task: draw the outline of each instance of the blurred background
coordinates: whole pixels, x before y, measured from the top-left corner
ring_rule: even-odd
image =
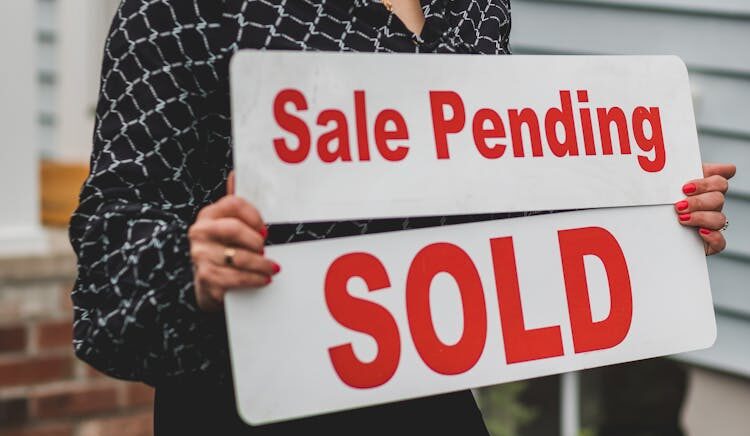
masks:
[[[743,0],[514,0],[512,42],[515,54],[677,54],[689,66],[704,161],[734,162],[740,170],[727,197],[726,211],[733,224],[727,233],[729,246],[725,253],[708,259],[719,330],[717,344],[710,350],[487,388],[476,393],[493,436],[750,436],[750,225],[750,57],[750,2]],[[118,0],[7,0],[0,3],[0,132],[0,333],[0,435],[75,436],[151,434],[152,391],[144,385],[111,380],[75,360],[71,350],[71,309],[69,294],[75,274],[75,261],[64,232],[81,184],[87,174],[102,48]]]

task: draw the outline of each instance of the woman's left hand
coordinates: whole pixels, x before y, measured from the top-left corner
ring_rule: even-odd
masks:
[[[704,178],[690,181],[683,186],[683,191],[687,197],[674,205],[681,224],[698,228],[698,232],[703,240],[706,255],[711,255],[721,252],[726,246],[726,241],[721,231],[728,222],[726,217],[722,212],[725,200],[725,194],[729,188],[728,179],[732,178],[737,170],[734,164],[712,164],[703,164]]]

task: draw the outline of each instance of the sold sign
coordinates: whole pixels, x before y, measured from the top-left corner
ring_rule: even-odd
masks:
[[[631,208],[590,210],[267,247],[267,254],[285,267],[264,290],[228,293],[226,307],[238,408],[246,421],[257,424],[476,387],[693,350],[712,345],[716,333],[705,259],[698,236],[676,223],[672,206],[652,206]]]
[[[254,425],[710,347],[715,337],[715,322],[702,242],[695,232],[678,224],[671,203],[680,199],[681,183],[700,176],[700,159],[685,67],[673,57],[508,57],[244,52],[232,60],[232,97],[237,193],[257,205],[267,223],[600,207],[596,209],[273,246],[266,253],[285,268],[266,289],[227,293],[226,312],[237,403],[241,417]],[[385,78],[381,71],[398,72]]]
[[[447,375],[463,374],[476,365],[486,345],[487,327],[486,303],[481,277],[472,259],[460,246],[445,242],[434,242],[420,249],[409,264],[404,290],[409,331],[416,349],[424,364],[437,373]],[[558,231],[559,247],[575,353],[611,348],[624,340],[632,323],[632,292],[627,264],[617,241],[608,231],[598,226]],[[380,386],[390,380],[398,368],[400,353],[400,342],[397,324],[391,314],[378,305],[352,296],[348,287],[349,280],[355,277],[363,279],[370,292],[390,288],[390,278],[382,261],[370,253],[356,252],[343,255],[332,262],[325,276],[324,287],[327,306],[335,320],[350,329],[370,334],[377,341],[378,355],[370,362],[361,362],[353,351],[350,343],[329,349],[332,365],[343,382],[352,387],[369,388]],[[501,323],[506,363],[511,364],[560,356],[564,354],[559,325],[527,330],[524,319],[512,236],[490,238],[489,244]],[[443,272],[455,281],[460,296],[462,312],[462,332],[459,340],[452,344],[445,344],[436,333],[431,306],[432,281]],[[584,255],[596,256],[602,262],[608,280],[610,295],[610,312],[602,321],[593,322],[589,298],[584,263]]]

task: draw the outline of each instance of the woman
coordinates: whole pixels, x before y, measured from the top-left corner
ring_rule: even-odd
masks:
[[[404,229],[500,217],[496,215],[305,224],[265,227],[259,212],[252,205],[227,193],[231,164],[228,64],[231,54],[242,48],[386,52],[422,52],[507,54],[510,20],[508,0],[423,0],[394,0],[377,3],[367,0],[287,0],[123,0],[106,44],[90,174],[83,188],[80,205],[71,222],[70,237],[79,259],[79,275],[72,295],[75,307],[75,349],[78,356],[111,376],[148,383],[156,387],[155,426],[158,434],[282,434],[299,433],[487,434],[469,391],[255,428],[243,424],[237,416],[232,394],[222,302],[225,291],[234,287],[263,287],[282,268],[263,256],[263,242],[270,244]],[[732,166],[708,166],[707,178],[691,182],[686,204],[678,204],[682,224],[700,227],[709,255],[724,248],[724,237],[717,231],[726,221],[720,211]]]

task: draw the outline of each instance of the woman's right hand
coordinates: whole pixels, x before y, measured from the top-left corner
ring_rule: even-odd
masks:
[[[202,310],[212,312],[220,311],[223,307],[224,296],[227,290],[235,288],[260,288],[271,282],[271,277],[280,271],[279,265],[264,256],[264,247],[267,230],[260,215],[253,205],[234,195],[234,174],[231,172],[228,182],[228,194],[218,201],[201,209],[194,224],[189,228],[190,252],[193,264],[197,304]]]

